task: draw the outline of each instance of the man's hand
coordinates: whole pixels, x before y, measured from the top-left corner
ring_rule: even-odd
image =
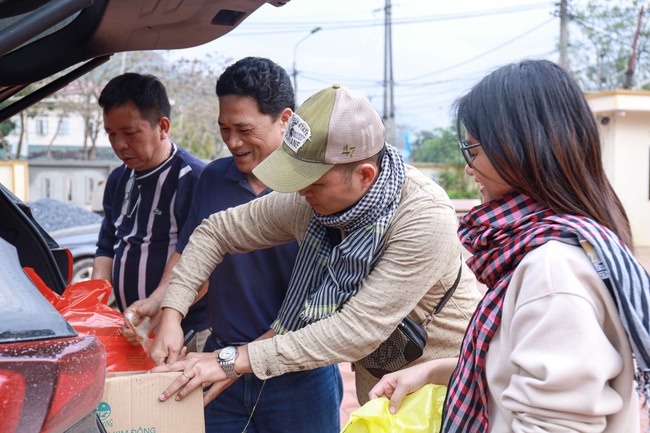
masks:
[[[159,372],[180,371],[178,378],[168,386],[159,397],[160,401],[165,401],[175,393],[175,400],[181,400],[196,388],[210,386],[203,396],[205,406],[224,390],[238,379],[237,378],[229,379],[226,376],[217,359],[218,351],[210,353],[191,353],[184,358],[178,361],[155,367],[151,372]],[[241,374],[251,372],[250,362],[248,356],[247,346],[238,346],[239,353],[235,363],[235,371]]]
[[[158,366],[151,370],[151,372],[165,372],[180,371],[181,373],[176,380],[167,387],[159,397],[159,400],[164,401],[173,395],[177,393],[175,400],[181,400],[198,388],[202,388],[212,384],[208,390],[203,394],[204,406],[217,397],[220,393],[237,380],[237,378],[229,379],[226,377],[217,359],[217,355],[219,351],[209,353],[201,353],[193,352],[189,354],[184,358],[175,362]]]
[[[178,360],[182,356],[181,351],[183,348],[183,331],[180,324],[183,317],[181,313],[171,308],[165,308],[162,313],[159,326],[148,357],[158,366],[167,363],[172,363]]]
[[[137,327],[145,317],[150,317],[151,329],[154,330],[158,327],[162,316],[162,312],[160,308],[161,302],[154,298],[151,297],[136,301],[127,308],[124,312],[125,317],[130,310],[135,315],[135,319],[131,321],[133,325]],[[125,324],[123,331],[123,335],[134,345],[138,345],[139,343],[137,336],[131,328]]]

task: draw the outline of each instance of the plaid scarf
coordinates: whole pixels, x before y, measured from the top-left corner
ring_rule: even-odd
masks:
[[[443,422],[443,432],[488,432],[487,407],[487,386],[484,369],[490,342],[499,327],[503,302],[510,279],[515,268],[528,252],[552,239],[575,245],[580,245],[588,255],[615,302],[636,360],[636,375],[639,391],[645,398],[646,405],[650,394],[650,279],[647,273],[613,232],[588,218],[570,215],[558,215],[523,194],[511,192],[499,199],[475,208],[461,220],[459,235],[464,245],[473,255],[468,264],[479,280],[489,289],[477,307],[464,338],[458,365],[451,378]]]
[[[401,156],[396,148],[387,144],[378,178],[362,199],[349,209],[333,215],[323,215],[316,212],[308,227],[299,250],[287,293],[276,320],[272,326],[278,334],[294,331],[332,314],[359,290],[362,281],[370,272],[383,250],[385,233],[399,204],[403,184],[406,176],[404,163]],[[350,234],[339,244],[333,247],[327,236],[327,226]]]

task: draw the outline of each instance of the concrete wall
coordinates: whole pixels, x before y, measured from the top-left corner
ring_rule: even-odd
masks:
[[[100,211],[104,187],[108,174],[122,162],[94,161],[42,161],[36,160],[29,162],[29,200],[34,201],[44,198],[52,198],[63,202],[75,204],[92,211]]]
[[[27,162],[21,161],[0,161],[0,183],[13,192],[14,195],[23,201],[29,201],[29,185],[28,178],[29,168]]]
[[[644,91],[615,90],[586,95],[600,125],[603,148],[603,158],[606,171],[610,181],[621,200],[630,220],[635,246],[650,246],[650,225],[648,221],[650,214],[650,92]]]

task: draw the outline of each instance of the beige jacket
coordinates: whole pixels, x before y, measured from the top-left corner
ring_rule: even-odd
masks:
[[[630,346],[611,296],[584,252],[581,248],[556,241],[551,241],[528,253],[517,267],[509,284],[504,301],[501,325],[489,347],[486,362],[486,375],[489,392],[489,423],[491,432],[580,432],[635,433],[640,431],[639,416],[639,400],[633,388],[633,364]]]
[[[384,252],[371,273],[365,278],[359,291],[335,314],[297,331],[248,344],[249,356],[255,376],[263,379],[294,371],[310,369],[344,361],[357,361],[370,353],[390,335],[404,317],[409,315],[420,322],[432,310],[456,278],[460,262],[461,247],[457,235],[457,220],[454,209],[447,195],[439,186],[412,167],[408,167],[400,203],[386,234]],[[313,214],[311,207],[299,194],[272,193],[255,201],[209,216],[193,233],[180,261],[176,266],[163,306],[173,308],[184,314],[195,298],[198,288],[226,253],[244,252],[296,240],[301,241]],[[428,327],[428,340],[425,354],[418,362],[436,358],[458,356],[460,344],[469,320],[480,297],[470,271],[463,264],[463,277],[454,295],[443,310]],[[362,368],[357,366],[357,393],[363,403],[367,398],[367,392],[376,381]]]

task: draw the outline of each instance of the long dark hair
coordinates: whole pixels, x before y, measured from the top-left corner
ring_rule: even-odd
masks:
[[[629,222],[623,207],[606,176],[602,162],[600,137],[594,117],[578,84],[567,72],[553,62],[542,60],[529,60],[503,66],[488,75],[456,102],[457,124],[460,137],[462,127],[482,144],[483,150],[499,175],[516,190],[527,195],[557,212],[589,217],[612,230],[632,249],[632,240]]]

